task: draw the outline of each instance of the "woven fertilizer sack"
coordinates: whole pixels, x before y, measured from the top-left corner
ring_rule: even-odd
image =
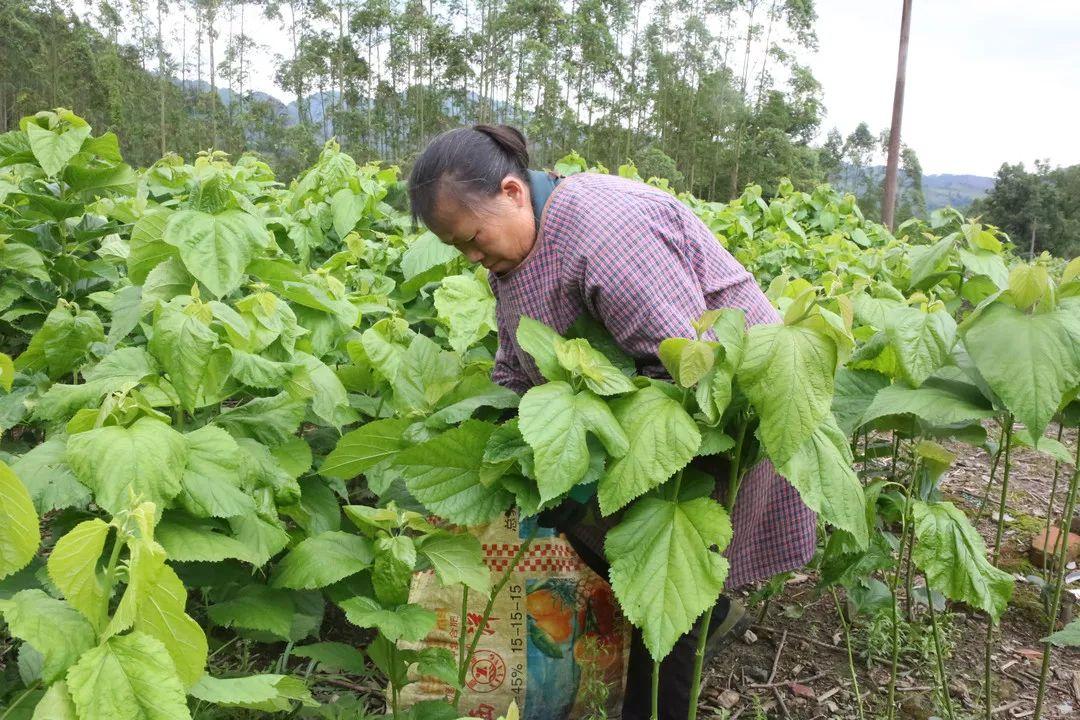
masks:
[[[522,720],[571,720],[588,715],[590,710],[605,706],[608,718],[620,718],[630,643],[630,625],[621,614],[608,582],[585,565],[565,538],[551,529],[537,528],[534,538],[498,595],[466,672],[460,707],[463,714],[492,720],[506,714],[515,701]],[[436,627],[421,643],[401,645],[415,649],[438,647],[449,649],[457,658],[459,630],[463,621],[470,641],[482,618],[488,597],[471,591],[465,618],[461,618],[461,587],[444,588],[430,571],[414,575],[408,600],[436,613]],[[515,509],[490,524],[469,529],[480,541],[494,588],[535,526],[535,518],[520,523]],[[404,707],[426,700],[453,699],[454,689],[436,678],[424,677],[402,689],[400,700]]]

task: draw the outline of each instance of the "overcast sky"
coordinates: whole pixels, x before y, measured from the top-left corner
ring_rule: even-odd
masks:
[[[914,0],[902,134],[905,141],[917,151],[926,173],[994,174],[1002,162],[1024,162],[1030,166],[1035,158],[1048,158],[1054,165],[1080,164],[1080,0]],[[902,0],[817,0],[819,51],[803,57],[823,86],[826,111],[820,139],[833,126],[848,134],[861,121],[867,121],[875,133],[889,126],[894,88]],[[289,47],[282,23],[265,20],[256,8],[246,9],[246,31],[264,46],[262,60],[256,64],[250,86],[289,101],[295,98],[274,84],[272,55]],[[227,35],[228,15],[219,15],[219,59]],[[173,17],[172,36],[179,38],[180,18]],[[75,0],[85,10],[94,0]]]
[[[965,173],[992,175],[1003,162],[1024,162],[1030,166],[1034,158],[1049,158],[1054,165],[1080,164],[1080,0],[913,0],[902,138],[917,151],[926,173]],[[809,62],[823,87],[826,110],[825,130],[835,125],[846,133],[864,119],[875,131],[889,126],[894,86],[902,0],[817,0],[819,51]]]

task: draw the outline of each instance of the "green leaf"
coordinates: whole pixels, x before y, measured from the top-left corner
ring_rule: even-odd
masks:
[[[1031,265],[1021,264],[1013,268],[1008,277],[1008,286],[1010,294],[1019,310],[1027,310],[1043,299],[1050,287],[1050,278],[1045,266],[1038,264]]]
[[[420,553],[429,560],[443,586],[461,583],[486,596],[490,588],[490,572],[483,560],[483,553],[479,540],[471,534],[439,532],[420,539],[418,546]]]
[[[837,371],[834,382],[834,394],[832,402],[832,412],[841,430],[848,435],[866,421],[862,419],[867,409],[871,405],[879,391],[888,386],[890,382],[888,377],[874,370],[853,370],[842,368]]]
[[[631,395],[616,399],[610,404],[614,415],[629,442],[627,451],[609,464],[599,481],[598,497],[601,513],[608,515],[623,507],[630,501],[664,482],[693,458],[701,442],[700,433],[695,422],[679,403],[655,386],[648,386]]]
[[[955,243],[956,237],[953,233],[929,246],[917,246],[912,248],[909,253],[909,258],[911,273],[908,285],[909,290],[919,287],[928,279],[934,276],[938,268],[949,254]]]
[[[242,489],[240,471],[242,456],[236,442],[226,431],[219,427],[208,425],[184,435],[187,460],[181,479],[182,490],[178,498],[179,503],[192,514],[201,517],[217,517],[226,518],[254,511],[254,504],[250,496]]]
[[[282,550],[289,543],[289,537],[282,527],[279,518],[250,514],[229,518],[228,522],[236,539],[247,549],[250,561],[255,567],[261,567],[272,557]]]
[[[143,314],[142,305],[142,288],[136,284],[122,288],[118,291],[112,301],[110,308],[112,318],[106,344],[112,349],[122,340],[137,326]]]
[[[258,218],[240,210],[230,210],[214,215],[196,210],[182,210],[169,215],[162,237],[163,241],[178,248],[180,257],[188,271],[219,298],[238,288],[244,276],[244,271],[255,250],[266,247],[269,240],[268,232]]]
[[[161,642],[143,633],[135,632],[127,635],[113,637],[84,654],[68,673],[67,680],[80,720],[190,720],[184,690],[172,661]]]
[[[157,375],[160,371],[153,358],[141,348],[120,348],[109,353],[96,365],[83,373],[84,382],[77,385],[55,384],[39,399],[35,412],[36,416],[46,420],[57,420],[66,419],[77,410],[95,403],[108,393],[125,392],[135,387],[146,377]]]
[[[34,712],[30,720],[79,720],[75,706],[65,681],[61,680],[52,684],[35,707]]]
[[[715,363],[717,351],[716,347],[706,342],[684,338],[667,338],[659,344],[659,358],[674,381],[682,387],[687,388],[694,386],[712,369]]]
[[[485,523],[507,508],[513,497],[495,484],[488,488],[479,481],[485,446],[496,426],[481,421],[469,420],[457,428],[452,429],[433,439],[403,451],[394,459],[394,465],[405,477],[409,492],[430,511],[454,523],[468,525]]]
[[[5,353],[0,353],[0,388],[3,388],[6,393],[10,394],[15,373],[14,364],[11,357]]]
[[[517,407],[520,398],[514,391],[494,383],[487,372],[472,372],[467,374],[459,384],[439,401],[440,409],[428,417],[424,422],[426,427],[436,430],[441,430],[451,425],[459,423],[470,417],[479,407],[487,407],[502,409]]]
[[[170,559],[181,562],[217,562],[231,558],[252,562],[253,558],[244,544],[232,536],[217,531],[214,525],[178,514],[166,513],[155,531],[157,539],[166,551]],[[249,511],[254,513],[254,503]]]
[[[828,416],[794,454],[785,463],[776,465],[777,469],[798,491],[803,502],[829,523],[852,534],[860,548],[866,548],[868,541],[868,530],[865,513],[865,500],[862,486],[852,467],[852,456],[847,436],[841,431],[832,417]]]
[[[44,662],[41,673],[43,682],[48,684],[60,678],[82,653],[95,646],[96,636],[93,628],[87,620],[67,603],[50,597],[40,590],[31,589],[18,592],[0,606],[10,635],[27,643],[43,656]]]
[[[331,368],[314,356],[304,352],[296,352],[292,358],[305,368],[310,378],[313,391],[311,400],[313,413],[327,425],[337,428],[356,421],[358,417],[357,413],[350,407],[345,387]]]
[[[566,340],[559,338],[555,342],[556,357],[560,365],[567,370],[575,377],[579,377],[584,380],[586,388],[601,396],[608,396],[635,391],[636,387],[626,375],[616,367],[601,353],[592,348],[586,339],[574,339]]]
[[[38,520],[29,492],[9,466],[0,460],[0,579],[19,571],[29,563],[36,553],[41,541]]]
[[[412,241],[401,257],[401,272],[407,282],[417,276],[461,256],[460,252],[452,245],[448,245],[439,239],[433,232],[427,231]]]
[[[223,707],[241,708],[264,712],[284,712],[292,710],[296,701],[303,706],[314,707],[319,705],[311,696],[310,692],[302,680],[294,677],[272,674],[264,674],[238,678],[219,679],[206,674],[188,692],[197,699]]]
[[[93,491],[97,504],[114,515],[129,506],[128,491],[129,486],[141,499],[153,502],[160,508],[168,507],[171,500],[183,490],[182,477],[186,455],[186,445],[183,436],[161,421],[143,416],[129,427],[108,426],[76,434],[68,439],[66,459],[78,479]]]
[[[179,258],[177,249],[162,240],[168,218],[174,212],[167,208],[157,208],[142,216],[133,226],[130,238],[130,252],[127,259],[128,276],[134,283],[141,284],[146,282],[148,274],[161,263],[171,258]]]
[[[208,320],[198,316],[199,310],[195,303],[184,307],[174,301],[160,306],[155,313],[153,334],[148,347],[167,374],[185,409],[190,413],[196,408],[212,403],[226,380],[232,363],[232,357],[228,347],[218,346],[218,337],[208,324]]]
[[[356,648],[340,642],[320,642],[293,648],[293,655],[314,660],[319,663],[320,669],[330,672],[342,672],[355,675],[364,675],[368,672],[363,652]]]
[[[40,330],[34,334],[27,348],[15,361],[15,368],[21,370],[45,370],[51,379],[55,379],[74,370],[86,355],[92,343],[105,341],[104,330],[98,315],[86,310],[73,311],[74,306],[62,303],[49,312]]]
[[[90,501],[90,491],[76,479],[64,459],[67,446],[64,438],[52,438],[36,446],[17,460],[11,467],[30,493],[39,514],[43,515],[51,510],[61,510],[68,507],[86,508]]]
[[[497,327],[495,316],[495,299],[487,282],[471,273],[445,277],[433,294],[434,305],[440,322],[448,327],[450,347],[462,354],[470,347],[484,338]]]
[[[959,254],[962,263],[966,269],[974,275],[982,275],[988,277],[998,289],[1006,289],[1008,285],[1009,272],[1000,254],[988,250],[978,249],[969,250],[961,248]]]
[[[290,640],[296,610],[291,591],[278,589],[260,585],[248,585],[243,587],[230,599],[210,605],[207,612],[210,618],[215,624],[226,628],[235,627],[268,632],[284,640]]]
[[[886,316],[886,337],[894,352],[903,377],[914,387],[919,387],[928,376],[947,363],[956,340],[956,324],[951,315],[944,310],[928,313],[912,307],[900,307],[888,312]]]
[[[382,461],[392,458],[408,445],[402,434],[411,423],[406,419],[387,419],[370,422],[342,436],[334,450],[327,457],[320,469],[320,474],[326,477],[344,479],[350,479],[364,472]]]
[[[360,220],[364,218],[368,203],[368,196],[354,193],[350,188],[342,188],[333,195],[330,201],[334,229],[340,239],[344,239],[353,229]]]
[[[50,579],[64,595],[70,605],[87,618],[96,631],[102,631],[107,621],[108,590],[103,574],[97,568],[109,531],[109,526],[100,519],[95,518],[80,523],[57,541],[47,561],[47,569]]]
[[[811,436],[830,411],[833,389],[833,379],[837,364],[837,349],[834,341],[825,334],[804,326],[768,325],[753,325],[748,332],[745,353],[737,373],[737,380],[760,417],[759,436],[770,458],[778,465],[787,462]]]
[[[571,381],[571,374],[559,363],[556,351],[556,343],[561,340],[560,336],[552,329],[546,325],[526,316],[521,316],[519,321],[516,333],[516,338],[520,347],[528,353],[534,359],[541,374],[549,381]]]
[[[417,642],[423,639],[435,628],[436,614],[416,604],[405,604],[390,609],[382,607],[375,599],[367,597],[353,597],[340,604],[350,622],[360,627],[374,627],[388,640],[394,642],[401,640],[409,642]]]
[[[416,334],[401,357],[395,377],[392,381],[394,406],[403,414],[427,414],[433,410],[441,398],[454,388],[461,378],[461,359],[453,353],[441,350],[435,342],[426,336]]]
[[[931,378],[916,389],[899,383],[888,386],[878,392],[861,416],[862,425],[885,416],[905,414],[913,415],[934,426],[941,427],[993,417],[997,414],[975,386],[956,381]]]
[[[1029,315],[1002,303],[992,303],[964,329],[964,344],[976,367],[989,386],[1015,416],[1034,436],[1041,436],[1068,393],[1080,384],[1080,307],[1064,303],[1052,312]]]
[[[627,435],[605,402],[588,390],[577,393],[566,382],[556,381],[531,388],[523,397],[519,406],[519,425],[522,436],[533,449],[541,502],[545,502],[566,492],[584,478],[589,466],[589,451],[587,445],[587,433],[593,433],[601,440],[612,456],[623,456],[629,447]]]
[[[454,655],[449,649],[441,647],[427,647],[420,650],[417,657],[417,671],[423,677],[433,677],[446,683],[452,687],[458,687],[458,665]]]
[[[56,176],[79,151],[84,141],[89,137],[91,130],[89,124],[77,125],[58,131],[43,128],[32,122],[26,125],[25,132],[34,156],[45,173],[51,177]]]
[[[961,602],[986,612],[997,622],[1012,595],[1014,583],[1012,576],[994,567],[988,560],[984,542],[963,512],[948,502],[929,503],[918,501],[913,504],[916,542],[912,557],[915,563],[926,575],[929,587],[940,592],[950,599]]]
[[[8,242],[0,246],[0,268],[5,268],[32,277],[45,283],[51,282],[43,257],[37,249],[21,243],[13,242]]]
[[[653,658],[661,659],[667,656],[680,636],[687,632],[702,613],[716,602],[728,573],[728,561],[719,554],[730,542],[732,531],[730,521],[722,506],[707,497],[684,501],[647,497],[634,504],[626,513],[620,523],[607,534],[604,551],[611,562],[610,576],[612,587],[627,618],[642,630],[644,642]]]
[[[1060,647],[1073,647],[1080,646],[1080,620],[1073,620],[1061,630],[1053,633],[1047,637],[1039,641],[1041,642],[1048,642]]]
[[[374,555],[371,542],[364,537],[341,531],[331,531],[303,540],[284,557],[275,569],[272,579],[272,586],[296,589],[315,589],[324,587],[372,566]]]
[[[293,399],[286,391],[274,396],[263,398],[255,398],[246,403],[222,412],[213,422],[229,431],[235,437],[243,437],[252,439],[269,446],[279,445],[290,440],[305,417],[305,403]]]

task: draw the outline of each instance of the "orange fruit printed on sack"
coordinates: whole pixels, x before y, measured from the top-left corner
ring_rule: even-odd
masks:
[[[574,646],[574,657],[579,665],[591,664],[596,666],[602,671],[606,670],[616,663],[620,657],[620,650],[617,637],[600,635],[596,633],[587,633],[577,639]]]
[[[556,643],[562,643],[569,639],[572,633],[572,627],[573,611],[557,596],[545,588],[528,593],[526,603],[528,612],[536,624],[540,628]]]

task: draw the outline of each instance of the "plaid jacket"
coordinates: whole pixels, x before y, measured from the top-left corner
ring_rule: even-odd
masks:
[[[563,334],[583,311],[602,322],[622,349],[646,365],[658,366],[658,344],[667,337],[696,337],[691,322],[709,308],[737,307],[745,310],[748,324],[779,322],[779,317],[750,274],[717,241],[708,228],[681,202],[664,192],[638,182],[604,174],[579,173],[559,182],[544,209],[536,243],[530,255],[514,270],[489,278],[497,300],[498,344],[493,380],[520,393],[544,381],[532,359],[516,342],[517,323],[522,315],[544,322]],[[814,553],[816,516],[801,500],[796,490],[764,461],[745,474],[733,516],[734,537],[725,554],[732,564],[726,586],[734,588],[803,566]],[[600,554],[603,531],[583,526],[570,532]]]

